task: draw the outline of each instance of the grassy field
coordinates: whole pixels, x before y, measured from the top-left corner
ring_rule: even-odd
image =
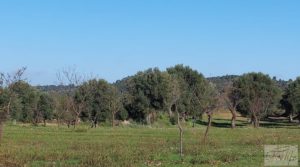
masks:
[[[270,123],[266,122],[261,128],[255,129],[248,125],[244,119],[240,118],[237,129],[233,130],[229,128],[229,122],[226,115],[219,114],[215,117],[213,125],[209,135],[209,142],[205,145],[201,142],[205,129],[205,125],[199,124],[193,129],[188,122],[185,127],[184,136],[184,157],[181,159],[178,154],[178,131],[176,126],[164,126],[167,128],[147,127],[136,126],[124,127],[117,127],[113,129],[108,127],[99,127],[95,129],[91,129],[87,126],[82,125],[74,129],[72,128],[51,126],[45,127],[41,126],[37,127],[25,125],[5,125],[3,142],[0,148],[0,166],[76,166],[102,166],[106,167],[113,166],[129,167],[134,166],[140,167],[147,166],[220,166],[228,167],[237,166],[252,166],[254,167],[263,166],[263,148],[264,144],[289,144],[300,145],[300,128],[296,125],[291,125],[284,123]]]

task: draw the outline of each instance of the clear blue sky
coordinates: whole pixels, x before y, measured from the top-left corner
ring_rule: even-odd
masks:
[[[0,71],[10,72],[22,66],[28,66],[27,76],[32,84],[56,84],[56,72],[65,67],[76,65],[79,71],[86,73],[92,73],[111,82],[150,67],[158,67],[162,69],[177,64],[183,64],[188,65],[207,76],[215,76],[227,74],[240,74],[253,71],[260,71],[285,79],[294,78],[300,74],[300,0],[235,0],[179,0],[96,0],[0,0]]]

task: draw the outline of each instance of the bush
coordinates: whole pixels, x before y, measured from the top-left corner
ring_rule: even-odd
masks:
[[[172,116],[174,117],[170,117],[170,122],[172,125],[176,125],[177,124],[176,117]]]
[[[125,110],[120,110],[122,111],[118,112],[118,115],[117,115],[119,119],[123,121],[126,120],[127,120],[128,116],[128,114],[127,110],[123,109]]]

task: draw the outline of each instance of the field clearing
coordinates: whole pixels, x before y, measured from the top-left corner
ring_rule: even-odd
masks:
[[[121,166],[123,167],[158,166],[222,166],[226,167],[233,166],[263,166],[263,146],[266,144],[281,144],[300,145],[300,129],[298,125],[292,125],[281,123],[267,123],[259,129],[255,129],[248,125],[244,118],[239,117],[238,128],[233,130],[227,127],[230,122],[224,118],[224,114],[217,114],[209,135],[209,142],[205,145],[201,142],[205,129],[205,125],[199,124],[193,129],[187,122],[184,131],[184,156],[182,160],[178,154],[178,129],[174,126],[169,126],[165,128],[152,128],[148,126],[117,127],[113,128],[107,127],[99,127],[95,129],[91,129],[86,125],[82,125],[75,128],[68,128],[64,126],[59,128],[55,126],[41,127],[5,124],[4,135],[3,143],[0,150],[0,166],[99,166]]]

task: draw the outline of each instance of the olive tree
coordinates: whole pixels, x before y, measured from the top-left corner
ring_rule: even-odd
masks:
[[[272,112],[273,107],[278,104],[280,92],[279,89],[274,82],[269,76],[262,73],[249,73],[245,74],[234,81],[233,85],[233,89],[240,97],[241,101],[238,107],[238,111],[246,113],[245,114],[250,117],[253,124],[255,128],[259,127],[261,118],[265,117]]]
[[[104,121],[108,119],[112,120],[111,121],[111,125],[114,126],[115,124],[115,119],[116,113],[120,111],[122,109],[122,105],[120,95],[117,89],[106,81],[101,79],[99,80],[94,79],[86,82],[81,85],[76,89],[75,94],[75,101],[79,103],[85,104],[82,110],[89,118],[92,123],[92,127],[96,127],[99,121]]]
[[[209,101],[211,97],[211,93],[210,92],[215,89],[214,88],[211,83],[208,82],[202,74],[195,70],[194,70],[187,66],[179,65],[175,66],[167,69],[168,73],[171,75],[176,77],[178,81],[180,86],[181,96],[178,107],[179,110],[182,110],[185,116],[186,117],[190,116],[194,119],[201,117],[203,113],[205,113],[206,110],[209,103],[207,102]]]
[[[195,122],[196,117],[200,117],[203,113],[207,114],[209,118],[208,123],[208,127],[205,136],[207,136],[208,132],[211,122],[212,109],[214,105],[215,94],[215,90],[212,84],[207,81],[202,74],[195,70],[194,70],[187,66],[179,65],[175,66],[167,69],[168,73],[177,80],[171,82],[173,85],[172,89],[173,93],[171,97],[175,97],[176,101],[175,110],[177,114],[177,123],[179,128],[181,139],[183,130],[182,126],[181,126],[179,118],[183,121],[191,116],[193,118],[193,122]],[[180,141],[182,142],[182,138]]]
[[[286,102],[285,106],[284,104],[285,109],[290,111],[291,118],[294,115],[298,115],[299,122],[300,124],[300,77],[298,77],[295,81],[289,84],[287,89],[286,89],[284,94],[284,98]]]
[[[107,92],[107,96],[105,98],[107,101],[108,105],[108,109],[111,114],[111,124],[113,128],[115,125],[115,118],[117,113],[123,111],[123,107],[121,99],[121,95],[116,87],[112,85],[109,85],[109,89],[107,89],[106,94]]]
[[[24,75],[26,69],[27,68],[23,67],[14,72],[15,73],[0,73],[0,144],[1,142],[1,141],[3,133],[3,125],[4,123],[7,119],[9,117],[12,106],[13,105],[11,105],[16,98],[16,96],[14,92],[10,88],[12,84],[25,80]]]
[[[66,106],[63,106],[64,112],[65,117],[64,118],[69,128],[70,123],[74,125],[74,128],[79,121],[80,123],[80,116],[82,113],[83,109],[85,105],[84,100],[79,99],[75,99],[77,98],[75,94],[75,89],[84,82],[87,78],[87,77],[83,75],[78,72],[75,66],[71,67],[65,68],[60,71],[57,72],[57,77],[59,84],[65,86],[66,88],[64,91],[65,96],[63,96],[63,104]]]
[[[229,111],[230,111],[232,116],[231,123],[231,128],[233,128],[233,130],[236,126],[237,108],[241,101],[241,95],[239,91],[234,87],[232,82],[224,87],[224,89],[222,93],[222,97],[221,97],[224,101],[225,105]]]
[[[182,110],[178,110],[178,101],[180,100],[181,92],[179,83],[178,78],[177,78],[174,76],[170,78],[172,82],[168,83],[170,84],[169,97],[169,116],[172,117],[173,117],[173,112],[175,112],[176,113],[178,129],[179,129],[179,141],[180,145],[179,149],[179,153],[182,158],[183,154],[183,128],[181,124],[181,121],[183,112]]]
[[[170,105],[168,101],[169,97],[169,92],[170,87],[169,82],[170,82],[170,78],[169,74],[165,72],[161,72],[157,67],[153,69],[149,69],[145,71],[139,72],[131,78],[127,85],[127,89],[128,95],[126,96],[127,100],[125,107],[128,111],[130,117],[138,121],[142,122],[146,122],[147,124],[151,124],[156,118],[157,113],[166,110]]]
[[[38,115],[42,118],[44,125],[45,127],[46,125],[46,120],[51,120],[53,118],[54,102],[54,101],[50,95],[46,93],[42,93],[39,97],[39,99],[37,103],[37,112],[39,113]]]
[[[11,110],[10,114],[11,118],[12,118],[18,121],[25,122],[29,123],[30,122],[34,124],[36,126],[39,121],[39,113],[37,110],[37,104],[39,97],[39,93],[36,89],[26,82],[24,81],[19,81],[14,83],[9,86],[10,91],[14,94],[14,98],[12,101],[11,106]]]
[[[208,117],[207,126],[204,136],[203,141],[205,144],[208,137],[210,126],[211,128],[213,114],[215,110],[216,109],[218,108],[220,103],[219,100],[217,92],[214,84],[210,83],[209,84],[205,86],[205,90],[203,91],[201,91],[201,95],[197,94],[195,94],[196,101],[200,104],[201,108],[203,113],[206,113],[207,117]]]

